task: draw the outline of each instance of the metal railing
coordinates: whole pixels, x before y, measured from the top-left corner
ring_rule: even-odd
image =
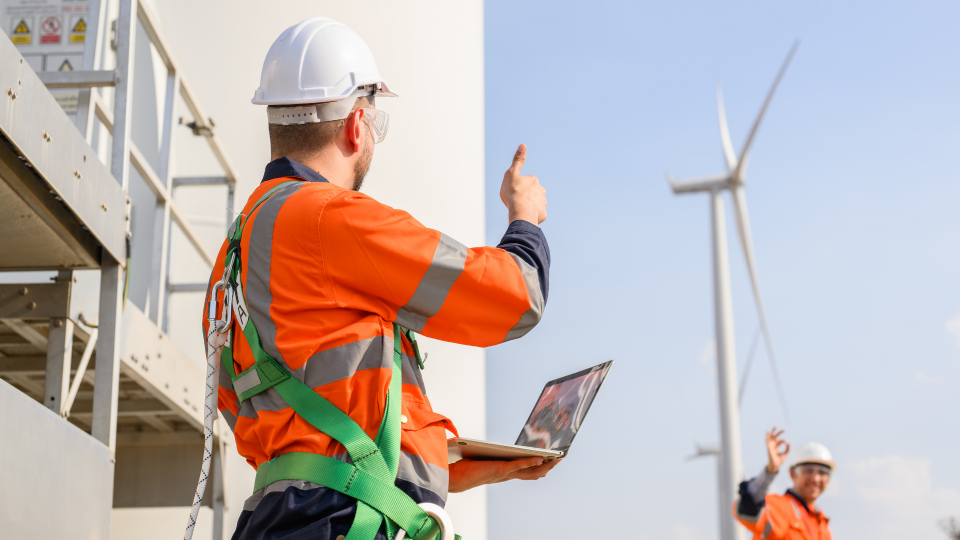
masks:
[[[215,257],[202,242],[198,233],[177,206],[172,192],[179,187],[223,185],[227,187],[226,226],[232,223],[236,176],[209,118],[204,113],[181,74],[179,67],[163,35],[157,30],[156,17],[147,5],[136,0],[122,0],[116,25],[116,69],[97,71],[96,66],[101,63],[106,1],[90,0],[91,26],[87,29],[96,39],[87,42],[82,71],[42,73],[41,80],[50,88],[80,88],[76,123],[88,142],[93,141],[94,118],[113,136],[110,170],[126,192],[129,187],[131,166],[137,171],[156,198],[156,203],[151,252],[153,257],[148,292],[151,302],[148,317],[165,329],[164,317],[171,293],[203,291],[206,284],[196,283],[169,283],[171,226],[174,222],[189,243],[207,265],[213,266]],[[158,171],[154,169],[131,138],[133,57],[136,46],[136,22],[141,25],[166,69],[166,90],[163,110]],[[223,171],[223,176],[173,178],[170,167],[175,125],[175,104],[177,94],[181,97],[193,119],[190,125],[194,134],[205,138],[213,155]],[[93,88],[114,87],[114,95],[112,111],[102,95]]]

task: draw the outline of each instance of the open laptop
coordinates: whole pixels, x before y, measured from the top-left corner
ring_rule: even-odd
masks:
[[[448,439],[448,461],[452,463],[464,458],[483,460],[511,460],[532,457],[542,457],[548,461],[566,456],[612,364],[612,360],[546,383],[515,444],[509,445],[463,438]]]

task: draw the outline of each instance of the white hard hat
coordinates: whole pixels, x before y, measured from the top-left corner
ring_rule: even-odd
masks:
[[[281,106],[328,103],[347,100],[344,118],[354,102],[346,98],[372,95],[393,97],[380,73],[373,54],[363,39],[348,26],[328,18],[313,17],[287,29],[273,43],[263,63],[260,85],[251,102],[258,105]]]
[[[790,470],[799,465],[807,463],[814,463],[824,465],[828,467],[832,470],[836,468],[836,464],[833,460],[832,454],[823,444],[815,442],[810,442],[802,446],[795,451],[791,457],[789,465]]]

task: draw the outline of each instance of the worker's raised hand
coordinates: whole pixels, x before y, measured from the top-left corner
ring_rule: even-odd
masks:
[[[540,184],[537,177],[521,174],[521,170],[525,162],[527,149],[522,143],[518,148],[510,168],[505,172],[500,192],[500,198],[507,208],[510,222],[522,220],[538,225],[547,218],[546,205],[547,207],[546,191]]]
[[[561,460],[545,461],[541,458],[529,458],[509,461],[483,461],[467,459],[463,459],[450,465],[449,472],[449,491],[455,493],[464,491],[482,485],[502,482],[515,479],[526,480],[535,480],[545,477]]]
[[[774,428],[766,432],[766,442],[768,454],[768,463],[766,469],[769,474],[776,474],[779,470],[780,466],[783,464],[790,450],[790,445],[782,436],[784,430],[777,431],[776,425]]]

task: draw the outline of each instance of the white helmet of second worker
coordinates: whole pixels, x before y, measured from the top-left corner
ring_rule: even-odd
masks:
[[[372,52],[364,40],[348,26],[325,17],[313,17],[285,30],[269,49],[263,65],[260,84],[252,100],[253,104],[270,106],[268,112],[270,123],[297,124],[338,120],[348,117],[357,97],[370,96],[395,97],[381,75]],[[296,121],[277,122],[271,109],[281,106],[289,118],[292,108],[299,105],[308,107],[296,107],[302,116]],[[316,116],[308,115],[315,110]]]
[[[832,470],[836,469],[836,464],[833,460],[832,454],[825,445],[817,442],[810,442],[802,446],[795,451],[791,457],[789,468],[792,471],[796,466],[808,463],[820,464],[828,467]]]

